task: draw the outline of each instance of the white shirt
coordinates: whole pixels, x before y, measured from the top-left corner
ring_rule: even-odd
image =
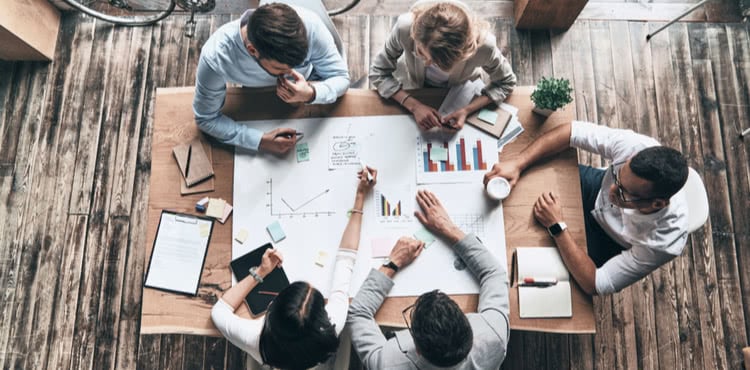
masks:
[[[229,304],[220,299],[212,309],[211,316],[213,323],[226,339],[236,346],[252,356],[259,363],[263,363],[259,350],[259,340],[266,316],[255,319],[248,319],[237,316]],[[339,336],[345,325],[349,304],[349,286],[356,258],[356,251],[349,249],[339,249],[335,260],[332,288],[325,308],[331,322],[335,327],[336,335]]]
[[[448,86],[449,79],[450,77],[449,73],[442,70],[433,64],[428,65],[430,66],[425,67],[425,79],[427,83],[431,86],[436,87],[444,87]]]
[[[611,238],[626,250],[612,258],[596,270],[595,284],[597,293],[601,295],[616,292],[634,283],[654,270],[682,253],[687,240],[688,210],[684,189],[671,197],[668,206],[654,213],[644,214],[634,209],[624,209],[611,204],[608,194],[613,181],[611,169],[608,169],[602,181],[601,187],[591,214],[602,228]],[[616,129],[585,122],[573,121],[571,131],[570,146],[595,153],[615,164],[624,162],[645,148],[661,145],[654,139],[628,130]]]

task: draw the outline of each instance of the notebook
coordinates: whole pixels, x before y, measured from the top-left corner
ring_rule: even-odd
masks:
[[[475,112],[467,117],[466,122],[491,135],[497,138],[501,137],[506,126],[513,116],[511,113],[502,108],[491,105],[489,107]],[[496,114],[494,123],[488,123],[485,117],[489,116],[487,110],[496,112]]]
[[[246,296],[245,301],[254,316],[260,315],[266,311],[269,305],[278,294],[280,292],[289,285],[289,281],[282,267],[278,267],[264,278],[264,282],[258,285]],[[260,265],[264,253],[267,249],[272,248],[271,242],[260,247],[230,262],[230,266],[237,280],[240,281],[249,275],[249,269]]]
[[[520,318],[549,318],[572,317],[572,294],[569,274],[556,247],[521,247],[515,249],[513,257],[514,261],[513,265],[514,269],[512,276],[518,287],[519,307]],[[528,278],[536,279],[537,282],[556,280],[556,283],[548,286],[528,286],[524,280]]]

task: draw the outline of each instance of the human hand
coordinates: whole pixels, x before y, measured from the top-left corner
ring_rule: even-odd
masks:
[[[517,160],[511,159],[494,164],[491,170],[484,175],[483,180],[485,187],[490,180],[495,177],[501,177],[505,178],[510,183],[511,189],[517,182],[520,177],[521,170],[520,165]]]
[[[286,153],[296,144],[297,138],[295,129],[289,128],[278,128],[265,133],[264,133],[261,139],[259,147],[260,150],[279,155]]]
[[[401,237],[397,242],[390,254],[389,259],[401,269],[402,269],[412,263],[421,253],[425,246],[424,242],[408,237]]]
[[[454,132],[463,128],[466,119],[468,115],[468,111],[463,108],[455,111],[449,114],[442,118],[441,122],[443,126],[442,127],[452,132]]]
[[[264,253],[262,257],[261,264],[256,271],[260,276],[264,278],[273,271],[276,267],[281,265],[283,261],[283,257],[280,251],[274,248],[268,248]]]
[[[552,192],[546,192],[539,197],[533,208],[535,218],[540,224],[546,228],[548,228],[554,224],[562,221],[562,210],[560,205],[557,201],[557,199]]]
[[[304,76],[292,68],[289,74],[292,78],[292,80],[288,80],[285,76],[279,76],[277,79],[277,95],[284,101],[288,103],[296,103],[301,102],[306,103],[313,100],[315,92],[313,87],[305,80]]]
[[[357,175],[359,180],[357,188],[357,194],[362,194],[362,195],[366,194],[373,188],[377,181],[377,177],[378,171],[371,167],[367,166],[368,171],[372,177],[372,181],[369,181],[366,173],[362,170],[358,171]]]
[[[415,211],[415,216],[426,228],[447,239],[453,244],[461,240],[466,235],[453,222],[448,215],[447,212],[438,199],[434,194],[426,190],[419,190],[417,194],[417,201],[422,211]]]
[[[420,102],[414,99],[414,106],[411,110],[419,128],[426,131],[434,127],[441,127],[441,121],[439,113],[435,109]]]

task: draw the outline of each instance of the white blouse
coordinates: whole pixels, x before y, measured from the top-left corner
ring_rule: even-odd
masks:
[[[214,324],[226,339],[239,348],[251,355],[258,363],[262,363],[262,358],[259,351],[259,339],[264,324],[265,316],[255,319],[246,319],[235,314],[233,308],[220,298],[212,309],[211,316]],[[351,277],[356,259],[357,251],[349,249],[340,248],[336,257],[331,292],[325,307],[331,322],[335,327],[336,335],[339,336],[345,325],[349,304],[349,290]]]

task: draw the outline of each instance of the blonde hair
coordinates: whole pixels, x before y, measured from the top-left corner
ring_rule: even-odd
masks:
[[[435,65],[447,72],[459,61],[473,55],[481,43],[489,27],[488,22],[478,18],[459,5],[445,2],[434,4],[427,4],[415,7],[412,11],[414,18],[411,30],[411,35],[413,39],[427,50]]]

